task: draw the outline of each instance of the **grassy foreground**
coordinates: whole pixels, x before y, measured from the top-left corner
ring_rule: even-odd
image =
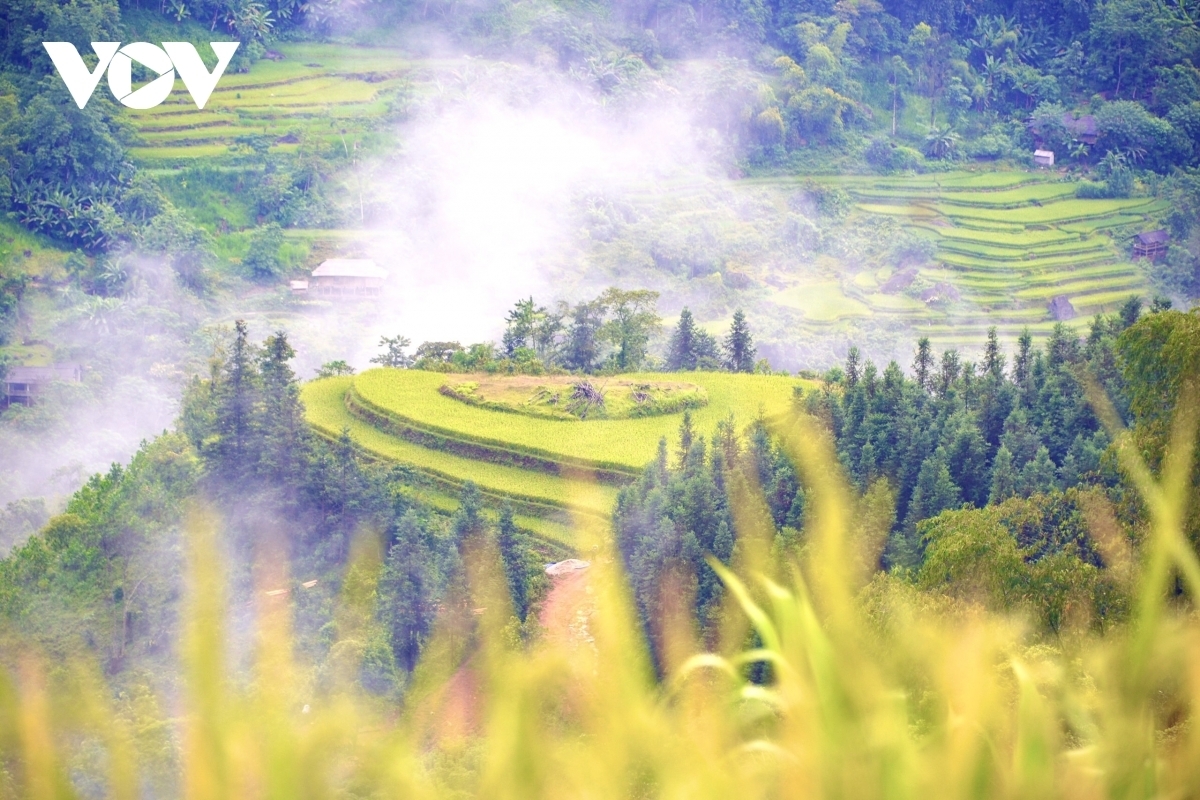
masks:
[[[722,640],[705,653],[686,624],[668,614],[661,630],[664,679],[656,680],[605,525],[581,517],[578,534],[592,555],[585,626],[574,632],[553,631],[524,647],[506,634],[507,604],[495,553],[482,541],[468,551],[464,603],[447,604],[399,710],[354,688],[362,647],[357,644],[377,563],[366,554],[352,563],[341,600],[335,647],[345,662],[320,682],[293,658],[287,597],[260,593],[256,643],[245,675],[228,670],[222,567],[215,543],[219,520],[212,512],[194,512],[190,526],[190,580],[181,648],[185,677],[173,726],[178,794],[197,800],[232,797],[556,797],[869,798],[1188,797],[1200,792],[1200,732],[1189,720],[1200,700],[1200,623],[1188,606],[1167,604],[1167,591],[1178,583],[1193,598],[1200,594],[1200,565],[1181,532],[1197,415],[1183,415],[1161,483],[1155,481],[1132,446],[1119,447],[1123,465],[1145,500],[1152,521],[1139,559],[1108,551],[1139,593],[1131,623],[1099,633],[1079,628],[1052,640],[1036,640],[1020,620],[991,615],[967,601],[922,594],[903,581],[872,574],[877,538],[871,513],[841,482],[829,444],[810,420],[775,425],[811,493],[807,545],[772,562],[765,551],[753,496],[737,501],[739,554],[722,574],[730,591]],[[137,796],[141,730],[115,712],[99,677],[80,665],[51,668],[28,653],[15,671],[0,673],[0,785],[9,797],[72,797],[69,779],[85,765],[101,778],[95,795]],[[758,683],[747,680],[747,665],[768,664]],[[750,627],[761,646],[745,649]]]

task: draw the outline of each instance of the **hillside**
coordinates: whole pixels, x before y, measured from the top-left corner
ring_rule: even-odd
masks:
[[[411,466],[451,491],[472,480],[495,502],[513,501],[528,515],[562,519],[564,511],[573,510],[608,517],[619,486],[631,483],[655,457],[661,439],[675,439],[685,412],[679,411],[632,419],[553,419],[472,405],[448,396],[438,390],[477,376],[406,370],[373,370],[354,377],[329,378],[305,384],[302,395],[308,421],[325,436],[334,440],[345,430],[365,455]],[[685,382],[703,388],[707,403],[688,412],[698,436],[711,436],[721,423],[742,427],[759,418],[776,416],[791,407],[794,389],[812,384],[782,377],[709,373],[646,373],[621,377],[633,383]],[[538,379],[515,378],[508,381],[526,383],[525,394],[536,394]],[[603,390],[605,379],[595,381]]]

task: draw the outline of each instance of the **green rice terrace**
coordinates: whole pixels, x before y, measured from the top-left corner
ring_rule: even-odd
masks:
[[[228,154],[239,136],[264,135],[273,149],[285,151],[296,147],[303,132],[329,140],[370,129],[374,121],[388,112],[390,104],[397,102],[404,87],[409,64],[393,49],[305,43],[278,45],[277,60],[261,59],[246,74],[225,74],[203,110],[197,108],[179,80],[169,100],[153,109],[129,112],[142,144],[130,150],[137,161],[154,166],[183,166]]]
[[[338,437],[346,429],[360,451],[373,458],[407,465],[431,479],[442,491],[452,494],[470,479],[494,502],[509,500],[524,517],[521,524],[547,537],[561,540],[567,532],[555,523],[571,512],[608,516],[620,486],[636,479],[656,455],[660,438],[676,439],[684,411],[690,409],[698,435],[711,436],[720,421],[731,419],[738,425],[784,412],[801,382],[789,377],[718,373],[640,374],[611,379],[597,378],[452,375],[414,370],[374,369],[358,375],[323,379],[307,383],[302,391],[309,423],[324,437]],[[518,399],[553,393],[568,394],[565,387],[588,382],[606,405],[611,392],[615,408],[627,408],[633,393],[662,398],[691,398],[688,404],[659,409],[659,413],[612,418],[599,414],[555,417],[529,412]],[[448,390],[472,383],[481,394],[493,398],[488,405],[465,401]]]
[[[1161,202],[1150,198],[1080,199],[1074,195],[1077,184],[1050,173],[1009,172],[953,173],[887,178],[843,177],[824,180],[847,189],[868,225],[871,216],[885,215],[936,241],[936,255],[931,263],[903,268],[860,272],[838,287],[824,287],[828,293],[840,288],[845,301],[863,315],[897,315],[909,319],[917,331],[942,347],[981,341],[988,326],[998,325],[1002,337],[1013,338],[1027,326],[1035,335],[1047,333],[1055,320],[1049,305],[1054,298],[1065,297],[1070,306],[1057,301],[1071,325],[1084,325],[1095,312],[1113,310],[1131,295],[1149,292],[1148,277],[1141,266],[1131,262],[1127,242],[1132,233],[1151,224],[1151,215],[1164,210]],[[916,298],[908,288],[918,281],[927,288]]]

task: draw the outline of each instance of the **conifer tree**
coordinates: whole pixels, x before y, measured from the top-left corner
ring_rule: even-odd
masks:
[[[935,389],[938,396],[944,398],[948,396],[959,377],[961,372],[961,366],[958,353],[952,348],[943,352],[940,369],[936,381]]]
[[[302,455],[301,442],[308,432],[299,398],[299,388],[289,362],[295,355],[285,332],[280,331],[266,340],[260,359],[263,405],[261,423],[263,441],[260,455],[261,469],[285,486],[293,486],[298,479]]]
[[[1019,390],[1023,392],[1030,382],[1032,375],[1032,336],[1026,327],[1018,338],[1018,351],[1014,362],[1013,375],[1013,382]]]
[[[1014,466],[1012,454],[1007,447],[1001,446],[997,452],[993,465],[991,487],[988,502],[992,504],[998,504],[1017,494],[1020,477]]]
[[[430,567],[433,557],[427,545],[425,532],[416,512],[410,509],[398,521],[393,531],[393,543],[381,571],[377,590],[379,597],[379,615],[390,635],[392,649],[400,666],[409,672],[415,667],[423,642],[431,629],[435,613],[435,606],[432,594],[434,588]]]
[[[453,518],[453,530],[455,541],[460,547],[468,538],[483,531],[482,506],[482,500],[477,485],[472,481],[468,481],[464,484],[460,497],[460,505]]]
[[[927,337],[921,337],[918,341],[917,351],[913,364],[914,377],[918,387],[924,391],[928,391],[930,387],[931,376],[933,364],[933,357],[930,342]]]
[[[860,352],[857,346],[851,346],[847,355],[845,371],[845,380],[847,388],[852,389],[857,385],[860,377]]]
[[[585,372],[593,372],[600,357],[600,346],[599,333],[604,323],[604,308],[598,301],[580,302],[571,310],[563,363],[569,369]]]
[[[691,313],[686,307],[681,313],[679,321],[672,336],[667,357],[667,365],[669,370],[694,370],[700,368],[712,368],[716,365],[717,347],[715,338],[697,326]]]
[[[983,362],[983,369],[986,376],[998,381],[1002,381],[1005,363],[1005,358],[1001,349],[998,338],[997,328],[993,326],[988,329]]]
[[[217,394],[216,432],[219,437],[216,444],[220,465],[226,472],[237,475],[249,474],[252,470],[253,441],[257,432],[258,374],[256,370],[254,349],[248,340],[248,326],[242,319],[235,322],[235,338],[229,354],[225,361]]]
[[[1051,459],[1049,450],[1044,446],[1038,448],[1035,457],[1022,468],[1020,478],[1020,493],[1024,496],[1051,491],[1057,488],[1056,469]]]
[[[695,438],[695,434],[690,411],[685,411],[682,420],[679,433],[679,463],[681,470],[686,463],[692,447]]]
[[[668,368],[672,370],[691,370],[696,368],[696,356],[695,351],[697,330],[693,316],[688,308],[684,308],[681,313],[676,327],[671,338],[667,361]]]
[[[738,309],[734,312],[729,334],[725,341],[726,365],[731,372],[753,373],[754,369],[756,351],[748,323],[742,310]]]
[[[497,543],[512,602],[514,613],[523,622],[526,616],[528,603],[527,599],[526,570],[522,537],[515,523],[512,506],[506,503],[501,510],[497,533]]]
[[[906,526],[910,531],[915,530],[918,522],[935,516],[944,510],[956,507],[961,503],[960,489],[954,482],[949,470],[945,450],[939,447],[934,455],[923,461],[908,510]]]

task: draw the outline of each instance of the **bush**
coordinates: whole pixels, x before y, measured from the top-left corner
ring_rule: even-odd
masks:
[[[1015,149],[1012,140],[1006,135],[999,132],[993,132],[963,143],[962,152],[966,157],[981,160],[992,160],[1004,158],[1010,156]]]
[[[1156,277],[1164,289],[1173,294],[1179,294],[1190,297],[1195,295],[1200,276],[1200,260],[1188,248],[1177,245],[1171,245],[1163,265],[1157,272]]]
[[[282,268],[280,253],[283,242],[282,231],[278,224],[272,223],[257,229],[252,235],[248,251],[242,263],[246,276],[257,282],[269,282],[278,278]]]
[[[1144,154],[1143,161],[1145,166],[1158,172],[1166,172],[1190,154],[1191,146],[1187,139],[1166,120],[1153,115],[1137,102],[1129,101],[1116,101],[1103,104],[1096,112],[1097,126],[1100,137],[1099,143],[1106,151],[1133,152]]]
[[[1107,183],[1103,181],[1081,181],[1076,187],[1075,193],[1078,198],[1085,199],[1101,199],[1111,197]]]
[[[871,140],[864,152],[864,157],[868,164],[880,172],[893,172],[919,169],[924,160],[921,154],[913,149],[896,143],[886,138],[880,137]]]

